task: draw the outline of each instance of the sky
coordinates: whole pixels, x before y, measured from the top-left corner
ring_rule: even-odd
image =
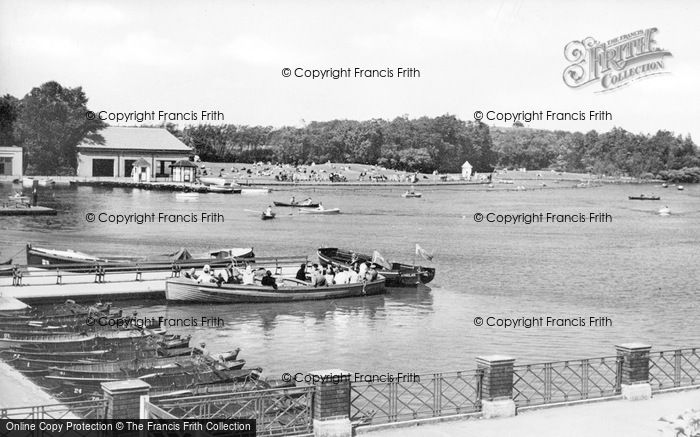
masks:
[[[297,127],[312,121],[453,115],[471,121],[475,112],[552,111],[556,112],[609,111],[612,121],[533,121],[527,125],[533,128],[606,131],[615,126],[634,132],[653,133],[660,128],[700,138],[699,109],[700,31],[695,20],[700,16],[700,1],[619,1],[615,2],[531,1],[276,1],[0,1],[0,93],[22,97],[33,88],[53,79],[68,87],[82,86],[88,97],[90,110],[112,112],[154,111],[198,113],[198,122],[180,122],[181,126],[200,123],[201,111],[221,111],[225,123]],[[563,49],[569,42],[591,37],[603,42],[640,29],[657,28],[655,43],[673,55],[664,59],[665,74],[648,77],[611,92],[597,93],[600,87],[569,88],[561,78],[568,64]],[[314,79],[283,76],[281,70],[347,68],[374,69],[417,68],[421,77]],[[510,126],[512,122],[483,120],[492,126]]]

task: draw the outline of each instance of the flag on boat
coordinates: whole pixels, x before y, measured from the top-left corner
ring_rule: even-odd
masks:
[[[418,244],[416,244],[415,254],[419,255],[428,261],[432,261],[433,257],[433,255],[429,253]]]
[[[385,268],[386,269],[391,269],[391,264],[385,260],[385,259],[379,252],[375,250],[372,257],[372,262]]]

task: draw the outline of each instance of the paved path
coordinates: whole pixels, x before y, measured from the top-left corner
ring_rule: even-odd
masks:
[[[0,408],[5,408],[52,404],[56,404],[57,401],[20,373],[6,363],[0,361]]]
[[[517,417],[500,419],[476,419],[400,428],[369,433],[370,437],[426,437],[463,436],[486,437],[564,437],[648,437],[662,437],[660,429],[664,423],[659,421],[660,417],[674,418],[687,410],[693,409],[700,410],[700,389],[655,395],[650,401],[631,401],[619,400],[527,411],[523,411]]]

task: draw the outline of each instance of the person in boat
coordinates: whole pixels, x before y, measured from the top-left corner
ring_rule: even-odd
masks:
[[[242,281],[243,285],[253,285],[254,283],[254,277],[255,279],[254,273],[250,264],[249,263],[246,267],[245,271],[242,276]]]
[[[371,264],[369,270],[367,271],[366,278],[367,281],[370,282],[377,280],[378,276],[378,272],[376,268],[376,264]]]
[[[313,264],[313,269],[311,275],[311,282],[314,287],[322,286],[326,285],[325,277],[323,275],[320,269],[319,268],[318,264]]]
[[[366,263],[360,263],[358,273],[361,278],[362,279],[366,278],[367,273],[369,269],[369,263],[365,262]]]
[[[227,270],[228,276],[228,281],[226,282],[233,284],[240,284],[242,281],[242,274],[240,270],[232,263],[228,266]]]
[[[296,200],[294,195],[292,195],[290,199],[290,204],[292,205],[296,204]]]
[[[325,279],[326,286],[329,286],[334,284],[335,273],[332,266],[328,266],[325,270],[324,268],[323,274]]]
[[[349,270],[349,283],[353,284],[361,282],[361,278],[358,272],[358,268],[356,267],[354,268]]]
[[[262,278],[261,283],[264,286],[270,286],[274,289],[276,290],[277,286],[275,278],[272,276],[272,272],[269,270],[267,270],[265,276]]]
[[[264,213],[267,217],[272,216],[272,208],[269,204],[267,208]]]
[[[215,282],[215,278],[212,275],[211,269],[209,265],[205,265],[203,268],[203,272],[197,279],[199,283],[203,283],[201,282],[208,283]]]
[[[349,284],[350,282],[350,274],[347,268],[339,267],[338,266],[338,271],[335,276],[334,279],[335,284]]]
[[[305,281],[307,280],[306,275],[306,264],[301,264],[300,268],[297,272],[296,275],[296,279],[298,280]]]
[[[202,355],[204,357],[209,357],[211,356],[208,349],[206,347],[206,343],[203,342],[193,348],[193,353],[196,354]]]
[[[196,275],[196,272],[195,268],[191,268],[189,271],[184,273],[184,275],[185,277],[191,279],[196,280],[198,279],[198,275]]]
[[[320,211],[324,211],[325,209],[322,203],[323,202],[319,202],[319,205],[317,209]]]

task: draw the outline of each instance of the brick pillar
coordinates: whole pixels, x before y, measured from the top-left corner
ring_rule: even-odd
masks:
[[[101,384],[104,396],[107,401],[107,419],[136,419],[143,418],[143,402],[148,400],[148,395],[150,388],[149,384],[141,380],[125,380],[121,381],[107,382]]]
[[[337,369],[308,372],[314,379],[315,392],[313,403],[313,428],[315,437],[352,437],[352,432],[350,417],[351,390],[350,385],[350,372]]]
[[[482,417],[486,418],[505,417],[515,416],[515,404],[513,400],[513,370],[515,359],[511,357],[496,355],[477,357],[477,368],[482,374],[481,392],[482,408]]]
[[[621,361],[620,369],[621,391],[623,398],[629,400],[643,400],[651,398],[651,386],[649,383],[649,354],[651,349],[650,345],[639,343],[625,343],[627,344],[616,345],[617,356]]]

